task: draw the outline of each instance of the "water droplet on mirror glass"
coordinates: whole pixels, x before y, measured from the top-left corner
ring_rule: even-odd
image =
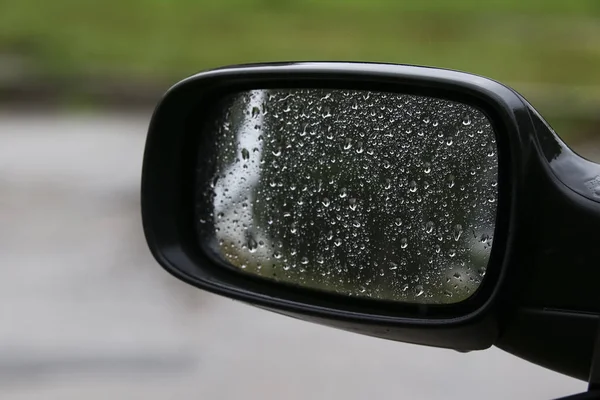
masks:
[[[350,198],[349,201],[349,208],[353,211],[355,211],[357,208],[357,202],[355,198]]]
[[[247,246],[248,250],[252,253],[253,253],[257,250],[258,246],[258,245],[255,239],[251,238],[248,241]]]
[[[431,233],[433,230],[435,225],[433,221],[428,221],[426,224],[425,229],[427,233]]]
[[[241,152],[242,156],[242,157],[244,160],[248,160],[250,156],[250,155],[249,151],[245,148],[243,148]]]
[[[468,113],[464,113],[462,118],[462,124],[465,126],[467,126],[471,125],[471,118],[469,114]]]
[[[453,188],[455,185],[455,176],[453,174],[449,174],[447,178],[447,184],[449,188]]]
[[[363,143],[359,141],[357,145],[356,152],[358,154],[362,154],[364,150]]]
[[[344,142],[343,150],[348,150],[352,148],[352,140],[350,138],[346,138]]]
[[[415,293],[415,296],[418,297],[424,294],[424,289],[422,285],[416,285],[414,289]]]
[[[454,240],[457,241],[459,240],[463,232],[463,228],[461,224],[456,224],[454,227]]]
[[[268,89],[232,94],[214,125],[215,149],[213,158],[198,158],[199,177],[207,176],[205,185],[197,188],[197,226],[201,241],[217,243],[222,260],[253,275],[323,291],[369,298],[413,303],[440,304],[460,302],[475,292],[485,272],[491,249],[498,196],[497,153],[494,131],[483,113],[468,105],[445,100],[404,94],[322,89]]]

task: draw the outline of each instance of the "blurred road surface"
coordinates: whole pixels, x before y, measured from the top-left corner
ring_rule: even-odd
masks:
[[[138,203],[141,160],[148,115],[38,115],[0,113],[0,367],[0,398],[5,399],[271,399],[356,399],[375,398],[420,399],[547,399],[584,390],[586,384],[546,370],[495,349],[465,354],[374,339],[293,320],[191,289],[163,272],[150,256],[142,236]]]

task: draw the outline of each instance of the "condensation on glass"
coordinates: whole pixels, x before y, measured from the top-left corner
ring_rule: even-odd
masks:
[[[197,224],[201,245],[224,263],[245,273],[312,289],[366,298],[426,304],[447,304],[463,301],[476,291],[485,275],[492,245],[497,207],[498,162],[495,135],[490,122],[482,112],[472,106],[442,99],[400,94],[350,90],[283,89],[279,90],[254,90],[233,95],[226,100],[202,135],[212,140],[202,145],[198,168],[197,207]]]

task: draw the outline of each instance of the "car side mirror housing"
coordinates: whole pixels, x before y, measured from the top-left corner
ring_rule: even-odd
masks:
[[[201,73],[180,82],[168,91],[153,115],[148,134],[142,177],[142,210],[145,235],[153,255],[167,271],[191,285],[279,313],[359,333],[406,342],[469,351],[496,345],[547,367],[584,379],[589,375],[598,319],[590,315],[600,311],[600,292],[594,286],[599,273],[588,266],[596,257],[594,246],[600,224],[600,166],[573,154],[519,93],[493,80],[457,71],[412,66],[358,63],[282,63],[235,66]],[[571,340],[567,329],[558,327],[553,333],[540,328],[539,319],[552,324],[576,320],[578,340]],[[534,341],[570,352],[569,361],[530,343]]]

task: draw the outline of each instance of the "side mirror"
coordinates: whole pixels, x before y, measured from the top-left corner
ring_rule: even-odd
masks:
[[[455,71],[411,66],[350,63],[289,63],[230,67],[201,73],[182,81],[169,90],[156,109],[149,129],[142,178],[142,207],[145,235],[156,260],[170,273],[194,286],[286,315],[373,336],[464,351],[483,349],[494,345],[542,365],[585,380],[589,377],[600,309],[599,271],[591,266],[597,259],[598,228],[600,224],[600,166],[573,153],[519,94],[494,80]]]

